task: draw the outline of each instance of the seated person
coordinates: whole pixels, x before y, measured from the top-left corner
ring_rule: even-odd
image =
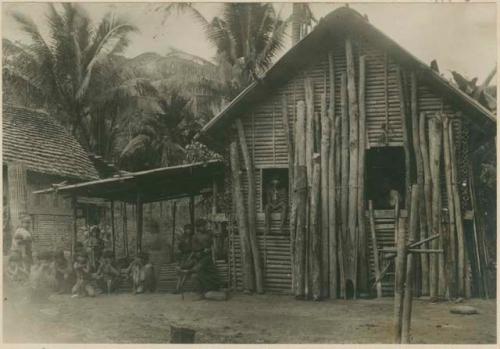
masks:
[[[102,285],[106,290],[108,295],[113,291],[116,285],[119,281],[120,271],[115,267],[113,257],[113,252],[109,250],[104,251],[101,263],[95,275],[96,279],[101,281]]]
[[[54,260],[55,274],[57,285],[57,289],[58,293],[67,293],[71,291],[71,287],[74,282],[73,271],[70,262],[66,258],[63,250],[60,250],[55,253]]]
[[[39,301],[46,300],[51,292],[56,288],[57,284],[56,285],[55,269],[53,263],[53,254],[48,251],[43,251],[38,254],[36,262],[31,268],[30,277],[31,299],[34,301]]]
[[[132,290],[134,294],[138,294],[143,293],[146,289],[153,293],[155,284],[154,279],[154,270],[153,266],[149,261],[149,255],[146,253],[141,253],[134,259],[127,269],[127,275],[132,278],[133,285],[132,286]]]
[[[7,277],[12,281],[16,283],[23,283],[28,280],[29,275],[29,271],[26,269],[24,264],[22,260],[21,253],[16,250],[12,251],[8,258],[7,271]]]
[[[77,255],[73,267],[76,277],[76,282],[72,289],[73,297],[82,297],[84,296],[95,297],[95,290],[91,282],[92,275],[91,272],[91,268],[86,254],[82,253]]]

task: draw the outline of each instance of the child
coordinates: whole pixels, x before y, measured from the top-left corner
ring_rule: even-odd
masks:
[[[133,293],[136,294],[142,293],[146,290],[153,292],[155,287],[154,270],[153,265],[149,261],[149,255],[146,253],[141,253],[134,259],[127,269],[127,274],[132,277],[133,287]]]
[[[47,299],[49,294],[54,290],[56,286],[55,269],[53,263],[53,257],[52,253],[48,251],[45,251],[38,254],[37,258],[37,262],[32,266],[30,276],[30,283],[32,298],[32,300],[37,301],[42,301]]]
[[[76,256],[76,260],[74,263],[74,269],[76,276],[76,282],[72,289],[73,297],[84,296],[95,297],[95,292],[94,287],[90,284],[91,276],[91,270],[86,254],[80,254]]]
[[[120,275],[120,273],[117,268],[113,265],[113,255],[112,251],[106,250],[103,254],[102,262],[97,271],[96,276],[97,279],[104,281],[108,296],[111,293]]]
[[[15,250],[11,252],[11,253],[8,259],[7,271],[7,275],[10,280],[16,283],[23,283],[28,280],[29,274],[28,270],[26,269],[24,264],[22,260],[21,253]]]
[[[72,282],[71,280],[72,274],[72,269],[70,264],[66,258],[63,250],[59,250],[59,251],[55,253],[54,259],[55,275],[57,283],[57,290],[59,294],[65,293],[70,291]]]

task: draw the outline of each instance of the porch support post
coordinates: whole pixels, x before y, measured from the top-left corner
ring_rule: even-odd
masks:
[[[77,224],[77,220],[78,216],[77,215],[77,197],[74,193],[72,196],[73,222],[73,232],[71,242],[71,256],[74,257],[75,253],[75,248],[77,240],[77,230],[78,232]]]
[[[111,212],[110,216],[111,220],[112,241],[112,246],[113,256],[116,257],[115,250],[116,241],[115,228],[115,222],[114,207],[114,203],[113,199],[110,203],[110,208]]]
[[[136,200],[137,217],[136,218],[137,230],[136,249],[136,253],[138,254],[143,251],[142,250],[142,246],[143,224],[143,209],[142,196],[140,192],[138,190]]]

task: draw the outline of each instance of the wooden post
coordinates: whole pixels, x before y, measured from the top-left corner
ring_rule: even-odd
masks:
[[[346,57],[347,87],[349,110],[349,177],[348,186],[349,190],[348,207],[348,231],[346,241],[347,246],[345,253],[348,259],[347,268],[348,278],[352,281],[355,295],[357,292],[357,273],[356,266],[357,262],[356,258],[358,247],[356,243],[357,237],[356,231],[357,227],[358,210],[357,199],[358,174],[359,142],[359,109],[357,101],[357,94],[355,80],[355,73],[352,43],[350,38],[347,38],[345,42]]]
[[[295,239],[294,280],[295,284],[294,288],[296,298],[304,298],[305,294],[305,263],[306,243],[305,239],[306,221],[307,183],[306,156],[305,123],[305,106],[303,101],[298,101],[297,106],[296,137],[295,144],[297,164],[295,175],[295,186],[294,184],[296,199],[296,228]]]
[[[240,239],[240,244],[241,260],[243,279],[243,286],[244,292],[250,292],[253,288],[253,281],[252,258],[250,244],[248,236],[248,217],[245,212],[244,198],[243,198],[240,175],[240,168],[237,139],[233,139],[230,144],[230,154],[232,178],[233,200],[235,204],[238,226],[238,231]]]
[[[142,252],[142,246],[143,224],[143,207],[142,196],[140,192],[137,192],[136,201],[136,207],[137,211],[136,224],[137,229],[136,242],[136,256],[140,253]]]
[[[380,269],[379,254],[376,234],[374,214],[373,206],[373,202],[369,199],[369,216],[371,236],[372,242],[372,246],[374,258],[375,275],[377,282],[376,281],[377,298],[381,298],[382,295],[381,271]]]
[[[443,123],[443,132],[444,166],[446,185],[448,208],[448,223],[447,227],[449,232],[449,248],[446,253],[450,260],[450,264],[451,270],[448,270],[450,277],[449,289],[451,298],[455,295],[455,285],[457,281],[457,270],[455,244],[455,214],[452,178],[450,144],[449,133],[449,118],[444,116]]]
[[[122,227],[123,233],[122,235],[123,239],[124,253],[126,258],[128,259],[129,255],[128,236],[127,207],[127,203],[123,201],[122,206]]]
[[[335,136],[340,127],[340,118],[335,116],[335,85],[334,62],[333,55],[330,51],[328,55],[329,63],[329,74],[330,90],[328,116],[330,127],[330,139],[328,159],[328,226],[328,243],[329,265],[328,267],[329,293],[330,298],[337,299],[337,291],[338,287],[337,282],[337,262],[338,258],[337,253],[337,228],[336,221],[337,193],[337,186],[336,149],[336,144],[338,144],[338,137]]]
[[[341,230],[338,241],[339,249],[343,256],[345,248],[344,244],[347,238],[348,211],[349,161],[349,122],[347,104],[347,77],[345,72],[342,72],[341,79],[341,149],[340,153],[341,159],[341,188],[340,192]],[[343,259],[339,259],[341,271],[340,290],[341,297],[345,298],[345,284],[346,280],[345,275],[345,261]]]
[[[73,232],[71,242],[71,257],[75,257],[75,249],[78,236],[78,226],[77,222],[78,216],[77,199],[76,195],[72,195],[72,201],[71,199],[72,204],[73,216]]]
[[[314,135],[315,131],[314,122],[314,93],[313,95],[314,88],[312,80],[309,78],[305,78],[305,89],[306,123],[305,122],[306,132],[305,142],[306,150],[306,158],[307,174],[308,186],[311,187],[312,185],[312,159],[314,151]]]
[[[289,183],[293,186],[294,173],[294,169],[293,165],[294,159],[294,153],[293,136],[292,131],[290,127],[288,113],[288,108],[287,99],[286,95],[283,95],[282,100],[282,116],[283,130],[286,141],[287,141],[288,159]]]
[[[329,287],[329,248],[330,244],[329,237],[329,197],[330,193],[329,189],[330,149],[330,140],[331,134],[330,119],[327,114],[326,107],[326,94],[323,93],[321,103],[321,124],[322,128],[321,145],[321,233],[321,256],[322,254],[321,262],[322,278],[321,276],[322,292],[322,296],[327,298]],[[334,205],[334,201],[330,204]]]
[[[359,241],[358,245],[359,253],[359,289],[363,292],[368,292],[368,280],[369,276],[368,267],[367,247],[366,226],[365,180],[365,163],[366,143],[367,139],[366,132],[366,113],[365,96],[366,64],[366,60],[365,56],[360,56],[359,61],[359,145],[358,172],[357,200],[358,210],[358,227]]]
[[[405,344],[410,342],[410,331],[412,307],[412,301],[414,290],[414,279],[416,256],[413,256],[413,253],[409,253],[407,257],[406,276],[406,281],[404,294],[403,309],[402,331],[401,342]],[[418,185],[413,185],[411,193],[409,224],[409,235],[408,244],[416,243],[418,231],[417,233],[419,215],[419,201],[420,189]]]
[[[115,222],[115,214],[114,210],[115,210],[114,202],[112,199],[110,203],[111,221],[112,241],[112,248],[113,256],[116,257],[116,241]]]
[[[256,223],[257,219],[256,214],[256,188],[253,161],[250,155],[247,144],[243,125],[241,119],[237,118],[235,122],[238,133],[240,146],[243,156],[248,182],[247,206],[248,214],[248,234],[253,261],[253,267],[255,278],[256,291],[260,294],[264,292],[262,270],[259,251],[257,241]]]
[[[175,254],[176,234],[176,215],[177,203],[178,202],[174,201],[172,207],[171,205],[172,221],[172,236],[171,240],[172,244],[171,249],[172,247],[172,258],[175,258]],[[192,226],[192,228],[194,232],[194,226]]]
[[[398,234],[396,242],[397,254],[395,260],[395,279],[394,302],[394,322],[393,326],[394,332],[394,344],[401,344],[402,315],[403,305],[403,298],[407,256],[406,255],[406,230],[404,218],[400,217],[398,224]]]
[[[28,214],[28,195],[27,191],[28,187],[27,178],[27,172],[25,166],[21,163],[10,163],[7,167],[7,176],[9,196],[10,216],[13,235],[15,231],[21,224],[21,220],[24,215]]]
[[[406,104],[402,72],[398,66],[397,68],[397,79],[399,95],[400,105],[400,110],[402,126],[403,140],[403,144],[405,155],[405,209],[408,210],[408,206],[410,197],[410,185],[411,181],[410,176],[411,171],[410,164],[410,158],[409,139],[407,123]]]
[[[311,192],[310,224],[312,251],[311,257],[312,261],[312,294],[313,300],[319,300],[321,297],[321,231],[319,226],[320,202],[320,192],[321,170],[321,160],[319,154],[316,153],[313,158],[313,178]]]
[[[452,186],[456,225],[458,249],[458,278],[457,282],[458,286],[458,292],[460,296],[464,296],[466,268],[466,261],[465,240],[461,208],[461,204],[458,187],[458,182],[456,152],[454,142],[453,127],[449,127],[448,134],[450,146],[451,173],[452,177]]]
[[[441,198],[440,181],[441,137],[441,121],[436,116],[429,120],[429,134],[430,150],[429,154],[430,160],[430,170],[432,178],[432,235],[436,235],[440,233],[440,225],[441,221],[440,216],[440,202]],[[429,269],[430,275],[430,296],[433,297],[437,296],[438,292],[438,256],[434,254],[430,254],[430,265]],[[436,240],[433,240],[432,245],[432,249],[438,249],[440,243]]]
[[[195,198],[193,194],[192,193],[189,197],[189,211],[190,223],[192,227],[193,231],[194,231],[195,227]]]
[[[420,206],[425,210],[425,214],[427,231],[427,235],[431,235],[430,233],[432,229],[432,194],[431,190],[432,184],[432,180],[430,170],[430,163],[427,143],[426,116],[425,112],[421,112],[419,120],[419,128],[420,146],[422,158],[422,164],[424,175],[424,204]],[[426,254],[422,254],[421,259],[423,260],[422,269],[422,295],[429,295],[429,283],[430,277],[429,256]],[[421,248],[428,248],[428,244],[423,244]]]

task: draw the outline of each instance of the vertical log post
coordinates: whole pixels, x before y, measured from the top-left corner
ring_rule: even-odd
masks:
[[[143,226],[143,207],[142,196],[140,192],[137,192],[136,201],[137,216],[136,219],[136,229],[137,233],[136,238],[136,256],[143,251],[142,250],[142,246]]]
[[[248,234],[253,261],[253,267],[255,278],[256,291],[260,294],[264,292],[263,283],[262,266],[261,268],[260,256],[258,248],[257,240],[256,223],[257,219],[256,214],[256,188],[253,161],[250,155],[247,144],[243,125],[241,119],[237,118],[235,122],[238,133],[240,148],[242,152],[248,181],[247,209],[248,211]]]
[[[330,148],[331,134],[330,119],[327,114],[326,105],[326,94],[323,94],[321,101],[321,125],[322,129],[321,140],[321,218],[321,266],[322,274],[321,278],[322,290],[322,297],[327,297],[329,288],[329,248],[330,244],[329,237],[329,193],[329,169],[330,155],[329,157]]]
[[[412,302],[414,291],[414,282],[415,264],[417,256],[414,256],[412,252],[407,255],[406,278],[403,306],[403,311],[402,330],[401,343],[409,343],[410,339],[410,331],[412,307]],[[417,233],[419,215],[419,195],[420,189],[418,184],[412,186],[411,194],[409,224],[409,235],[408,244],[416,243],[418,231]]]
[[[288,157],[289,182],[293,185],[294,171],[293,163],[294,161],[294,151],[293,136],[292,131],[290,127],[288,113],[288,104],[286,95],[283,95],[282,100],[282,116],[283,130],[285,138],[287,143]]]
[[[403,144],[405,156],[405,209],[408,210],[408,206],[410,197],[410,186],[411,180],[410,175],[411,171],[410,164],[410,156],[409,139],[407,123],[406,103],[402,72],[398,66],[397,71],[397,79],[399,95],[400,105],[400,111],[402,126],[403,140]]]
[[[397,254],[395,258],[395,279],[394,302],[394,321],[393,325],[394,335],[394,344],[401,344],[402,315],[403,305],[403,298],[407,258],[406,253],[407,252],[406,245],[406,230],[404,218],[400,217],[398,224],[398,233],[396,243]]]
[[[381,270],[380,269],[379,254],[376,235],[375,222],[374,215],[373,204],[372,200],[369,200],[369,215],[370,227],[372,243],[373,254],[374,258],[375,276],[376,280],[378,280],[376,284],[377,298],[382,298],[382,286],[380,274]]]
[[[367,139],[366,134],[366,113],[365,96],[366,64],[366,60],[365,56],[359,56],[359,93],[358,97],[359,101],[359,147],[358,170],[357,200],[358,210],[358,227],[359,241],[358,245],[359,253],[359,289],[363,292],[368,293],[368,279],[369,275],[368,268],[367,247],[366,226],[366,214],[365,191],[365,163],[366,143]]]
[[[329,93],[328,118],[330,126],[330,138],[328,158],[328,232],[328,249],[329,261],[328,272],[329,288],[328,292],[331,299],[337,299],[337,280],[338,276],[337,271],[337,230],[336,221],[337,193],[336,158],[336,145],[338,141],[336,134],[340,124],[340,118],[335,118],[335,80],[334,61],[332,51],[328,53],[329,66]]]
[[[457,282],[458,286],[458,292],[460,296],[464,296],[465,281],[466,275],[466,261],[465,240],[463,223],[461,209],[461,203],[459,193],[458,184],[457,165],[455,145],[454,142],[453,127],[449,127],[448,134],[450,146],[450,156],[451,164],[452,184],[456,228],[457,232],[458,258],[458,278]]]
[[[248,236],[248,216],[246,215],[244,201],[241,184],[238,148],[237,140],[233,139],[230,144],[230,156],[232,179],[232,184],[233,200],[235,204],[238,227],[238,233],[240,240],[241,261],[243,278],[243,292],[251,292],[253,289],[253,281],[252,258],[250,244]]]
[[[112,240],[112,248],[113,256],[116,257],[116,241],[115,222],[115,209],[114,202],[112,199],[110,203],[111,220],[111,224]]]
[[[295,180],[296,216],[295,250],[294,263],[294,283],[295,297],[298,299],[303,299],[305,295],[305,271],[306,243],[305,239],[306,223],[307,181],[306,158],[305,119],[305,105],[303,101],[299,101],[297,104],[296,139],[295,141],[296,159],[297,164],[295,174]]]
[[[355,73],[352,41],[348,37],[345,42],[347,81],[347,87],[349,111],[349,177],[348,186],[349,190],[348,207],[348,236],[346,240],[348,248],[346,255],[349,260],[348,266],[348,278],[352,281],[355,295],[357,292],[357,272],[356,267],[357,261],[356,259],[358,247],[356,243],[358,239],[357,234],[357,223],[358,213],[357,196],[358,176],[359,140],[359,108],[357,100],[357,95],[355,79]]]
[[[78,236],[78,223],[77,225],[78,216],[77,199],[76,195],[72,195],[71,202],[72,202],[73,216],[73,232],[71,242],[71,257],[73,257],[74,259],[75,253],[75,249]]]
[[[425,211],[425,215],[427,231],[427,235],[430,235],[432,228],[432,196],[431,192],[432,184],[432,180],[430,170],[430,164],[427,138],[426,119],[426,114],[421,111],[419,119],[419,127],[420,147],[422,159],[422,164],[424,175],[424,202],[421,206]],[[430,270],[429,261],[429,256],[423,252],[420,257],[423,261],[422,266],[422,295],[429,295]],[[423,249],[429,248],[427,243],[420,246]]]
[[[345,276],[346,262],[344,259],[345,243],[347,239],[348,213],[349,176],[349,122],[347,102],[347,76],[345,72],[342,72],[341,79],[341,150],[340,154],[341,158],[341,197],[340,201],[341,221],[341,231],[338,237],[339,255],[342,254],[342,258],[339,259],[341,276],[340,281],[340,293],[342,298],[345,298],[346,274]]]
[[[312,251],[311,255],[312,285],[312,298],[316,301],[320,300],[321,296],[321,230],[319,226],[320,202],[320,192],[321,170],[321,160],[319,154],[315,153],[313,160],[313,178],[311,192],[310,225]]]
[[[449,131],[449,118],[444,116],[443,123],[443,141],[444,163],[444,167],[446,184],[446,188],[448,207],[448,223],[447,227],[449,232],[448,236],[449,240],[449,247],[448,251],[445,251],[450,260],[449,264],[451,269],[448,271],[450,278],[449,288],[450,294],[450,298],[454,296],[456,291],[457,271],[455,243],[455,215],[453,190],[451,162]]]
[[[314,123],[314,95],[313,93],[314,89],[313,82],[308,76],[305,80],[305,97],[306,117],[306,121],[305,125],[306,133],[305,143],[306,149],[306,158],[307,174],[308,186],[311,187],[312,185],[312,161],[314,150],[314,134],[315,130]]]
[[[124,253],[126,258],[128,259],[129,255],[128,236],[128,232],[127,211],[127,203],[123,201],[122,206],[122,212],[123,210],[122,217],[122,221],[123,239]]]
[[[429,153],[430,163],[430,170],[432,178],[432,235],[436,235],[439,234],[441,221],[440,214],[440,202],[441,198],[440,183],[440,162],[442,134],[441,129],[441,121],[437,115],[429,120],[429,137],[430,149]],[[438,256],[435,254],[430,254],[430,266],[429,270],[430,274],[430,296],[435,298],[438,294]],[[436,238],[432,243],[432,249],[438,249],[439,243]]]
[[[177,201],[174,201],[172,207],[171,205],[172,223],[172,236],[171,241],[172,247],[171,245],[172,251],[172,258],[175,258],[175,254],[176,234],[176,217],[177,205]],[[192,226],[193,232],[194,230],[194,226]]]

